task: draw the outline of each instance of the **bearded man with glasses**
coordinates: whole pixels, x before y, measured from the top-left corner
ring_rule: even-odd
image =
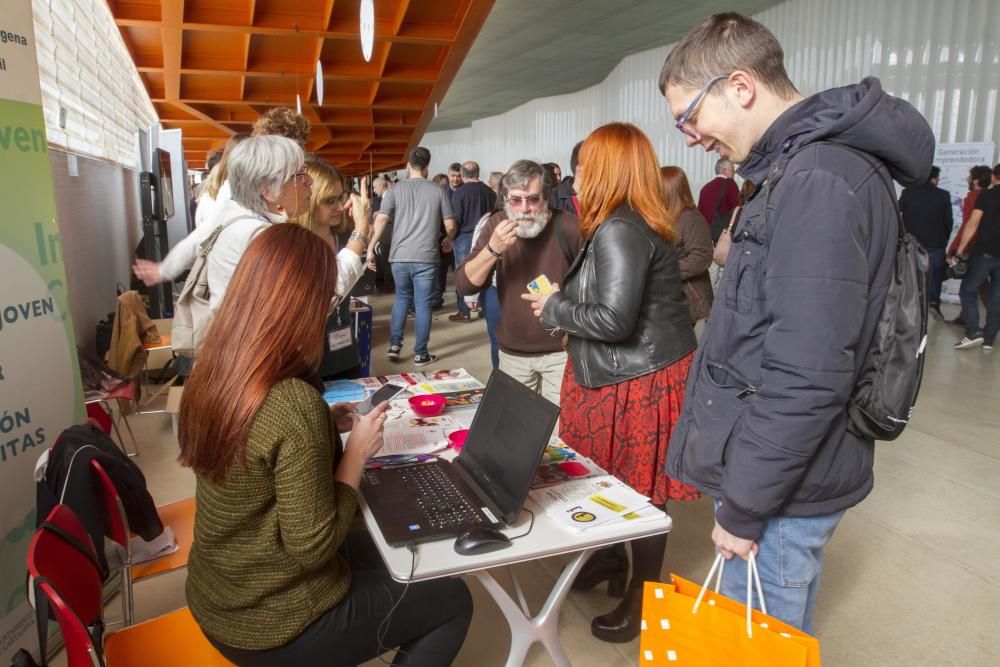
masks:
[[[536,162],[522,160],[515,163],[500,181],[501,210],[493,214],[480,232],[467,259],[456,269],[456,289],[461,296],[475,294],[489,285],[495,273],[500,311],[500,322],[495,332],[500,348],[500,368],[557,405],[567,356],[562,347],[561,338],[549,334],[532,313],[530,305],[519,297],[530,283],[543,274],[552,284],[560,284],[582,246],[578,219],[570,213],[550,209],[551,186],[543,177],[543,167]]]
[[[825,546],[847,509],[861,502],[873,490],[873,440],[850,429],[847,407],[870,348],[893,275],[899,231],[891,179],[907,186],[927,181],[936,142],[927,121],[907,102],[884,93],[877,78],[803,98],[787,76],[782,48],[768,28],[740,14],[724,13],[703,19],[670,51],[658,83],[688,147],[698,146],[740,165],[738,174],[759,186],[744,207],[699,352],[690,372],[682,415],[671,436],[666,473],[716,499],[714,546],[730,563],[725,567],[721,592],[736,599],[746,599],[746,558],[756,553],[768,613],[810,634]]]

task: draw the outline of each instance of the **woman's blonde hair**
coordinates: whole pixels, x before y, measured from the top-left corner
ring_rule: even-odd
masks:
[[[305,167],[312,180],[312,191],[308,212],[291,220],[319,235],[324,237],[324,232],[315,222],[316,215],[319,205],[327,199],[338,195],[338,185],[341,194],[347,191],[345,178],[337,168],[318,158],[312,157],[306,160]],[[350,221],[346,213],[342,213],[341,220],[337,225],[331,226],[330,230],[334,236],[342,233],[347,230]]]
[[[239,143],[251,136],[246,133],[238,133],[231,136],[225,147],[221,160],[212,169],[208,178],[206,179],[203,192],[208,194],[211,199],[215,200],[221,187],[228,177],[228,162],[229,156],[232,151]]]

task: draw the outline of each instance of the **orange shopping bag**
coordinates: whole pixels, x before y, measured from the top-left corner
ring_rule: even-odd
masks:
[[[747,601],[751,599],[751,577],[756,579],[757,591],[764,613],[719,594],[718,590],[722,575],[723,559],[719,554],[702,587],[675,575],[671,575],[673,583],[645,582],[644,589],[639,660],[639,667],[714,666],[820,667],[819,640],[767,615],[755,559],[752,553],[748,565]],[[717,569],[716,592],[708,591],[708,585]]]

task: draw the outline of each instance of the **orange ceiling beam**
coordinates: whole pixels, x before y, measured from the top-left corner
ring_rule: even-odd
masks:
[[[331,161],[349,174],[367,170],[370,161],[379,171],[404,165],[407,152],[422,135],[433,116],[434,102],[440,102],[492,7],[494,0],[376,0],[375,45],[370,63],[360,57],[358,0],[314,0],[310,3],[279,0],[108,0],[109,6],[164,126],[181,128],[189,167],[202,168],[208,152],[221,146],[235,131],[246,131],[263,110],[276,105],[295,107],[297,94],[301,96],[303,114],[314,124],[306,149]],[[317,59],[323,63],[325,92],[322,106],[315,95],[314,74]]]

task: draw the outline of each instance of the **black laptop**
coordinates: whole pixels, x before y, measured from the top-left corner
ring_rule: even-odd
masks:
[[[559,415],[559,407],[499,370],[493,370],[461,453],[451,462],[440,460],[396,467],[365,470],[360,486],[365,500],[388,544],[395,546],[456,536],[475,526],[500,526],[514,524],[521,510],[532,480]]]

